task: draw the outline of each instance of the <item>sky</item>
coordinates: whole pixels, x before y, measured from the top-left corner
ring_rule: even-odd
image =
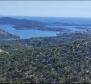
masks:
[[[47,17],[51,17],[49,16],[54,17],[91,17],[91,1],[0,1],[0,15],[3,16],[34,16]]]

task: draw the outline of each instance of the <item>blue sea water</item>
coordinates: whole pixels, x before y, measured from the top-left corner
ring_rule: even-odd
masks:
[[[25,19],[37,21],[44,22],[48,24],[47,26],[51,28],[62,28],[66,29],[66,33],[69,32],[81,31],[79,32],[84,31],[86,31],[87,28],[91,28],[89,25],[89,27],[85,26],[79,26],[79,28],[75,26],[68,26],[62,25],[64,26],[60,25],[62,26],[59,25],[59,26],[52,23],[59,22],[69,23],[76,24],[83,24],[81,25],[86,24],[91,24],[91,18],[73,18],[67,17],[69,18],[63,17],[25,17],[27,16],[23,17],[15,16],[11,18],[21,19]],[[13,25],[9,25],[5,24],[1,25],[3,24],[0,24],[0,29],[6,30],[5,31],[20,37],[21,39],[25,39],[35,37],[46,37],[55,36],[60,33],[64,33],[63,31],[59,32],[61,31],[54,31],[40,30],[35,29],[31,28],[28,30],[29,29],[23,30],[18,30],[13,27]]]
[[[35,37],[46,37],[55,36],[60,32],[50,31],[46,31],[34,29],[27,30],[29,29],[25,30],[15,30],[17,29],[13,28],[13,25],[0,25],[0,29],[2,29],[9,33],[13,34],[20,37],[21,39],[25,39]]]

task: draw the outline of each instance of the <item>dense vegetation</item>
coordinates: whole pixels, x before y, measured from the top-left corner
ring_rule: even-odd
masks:
[[[73,34],[67,39],[65,35],[63,39],[62,40],[61,37],[40,38],[23,40],[9,41],[6,42],[2,41],[0,45],[0,49],[4,50],[2,51],[4,52],[0,52],[0,83],[39,83],[43,84],[44,83],[67,83],[71,84],[76,83],[91,83],[91,41],[90,36],[86,37],[88,35],[77,34]],[[38,45],[37,42],[42,42]],[[63,43],[61,43],[62,41],[63,40]],[[74,40],[71,39],[75,38],[74,39]],[[54,39],[54,43],[53,41]],[[68,43],[67,41],[68,39]],[[35,45],[36,43],[37,45]],[[46,46],[43,46],[44,45]]]

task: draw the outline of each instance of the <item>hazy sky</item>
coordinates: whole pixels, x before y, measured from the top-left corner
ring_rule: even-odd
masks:
[[[66,16],[67,17],[91,17],[91,1],[0,1],[0,15],[4,15],[15,16],[54,16],[58,17],[58,16],[62,17]]]

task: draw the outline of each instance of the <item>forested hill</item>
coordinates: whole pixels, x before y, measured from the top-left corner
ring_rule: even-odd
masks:
[[[53,84],[60,83],[66,83],[73,84],[75,83],[80,84],[78,83],[84,84],[82,83],[88,84],[86,83],[90,84],[91,82],[91,77],[90,79],[91,73],[91,40],[85,40],[86,39],[77,41],[72,42],[70,45],[56,46],[52,46],[38,47],[32,48],[34,47],[22,48],[20,49],[18,46],[15,50],[14,45],[10,47],[10,43],[9,45],[4,45],[0,46],[3,50],[8,52],[9,53],[3,52],[5,53],[1,52],[0,55],[0,60],[3,60],[1,61],[0,62],[0,82],[3,83],[21,83],[19,84],[26,83],[43,83],[41,84],[49,83]],[[10,51],[11,49],[12,51],[12,52]]]
[[[19,39],[19,36],[14,35],[7,32],[1,29],[0,30],[0,41],[3,40],[7,39],[5,40],[10,39]]]
[[[16,27],[17,29],[20,28],[24,27],[23,28],[25,27],[28,28],[26,27],[30,28],[28,27],[32,28],[39,27],[37,28],[41,27],[40,28],[45,26],[46,25],[42,22],[38,21],[34,20],[36,21],[24,19],[19,19],[8,17],[0,17],[0,24],[4,24],[15,25],[15,29]]]

